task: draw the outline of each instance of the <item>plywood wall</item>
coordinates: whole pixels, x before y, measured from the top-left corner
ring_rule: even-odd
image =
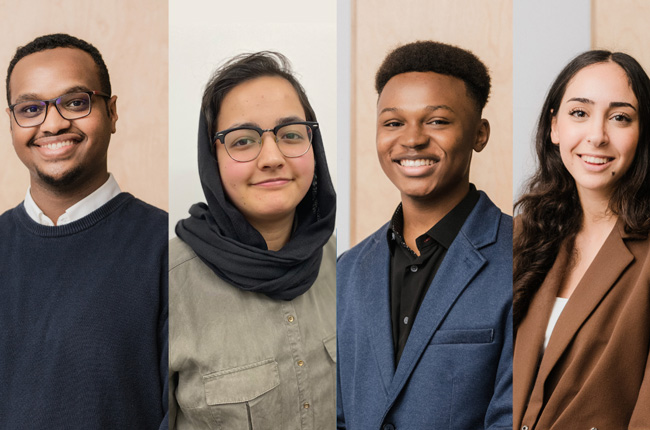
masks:
[[[118,97],[117,103],[118,111],[117,133],[113,135],[109,150],[109,168],[123,189],[160,208],[167,209],[168,203],[168,14],[167,3],[154,0],[131,1],[127,0],[96,1],[74,0],[35,0],[28,2],[0,0],[0,14],[2,25],[2,38],[0,42],[0,67],[3,84],[8,65],[17,48],[44,34],[65,32],[88,41],[99,49],[109,70],[113,91]],[[3,112],[0,118],[0,213],[22,202],[29,184],[29,174],[15,154],[11,141],[8,116]],[[0,102],[3,111],[7,108],[4,92]]]
[[[351,247],[388,221],[400,199],[398,192],[381,170],[375,150],[376,93],[374,89],[374,74],[388,52],[399,45],[418,40],[434,40],[456,45],[474,52],[490,69],[492,80],[492,92],[483,116],[491,122],[492,133],[487,147],[482,153],[474,154],[470,180],[483,189],[504,212],[512,213],[512,0],[410,0],[407,8],[389,0],[355,0],[352,5],[352,131],[350,152],[351,172]]]
[[[634,57],[645,69],[646,73],[650,73],[650,34],[647,27],[650,22],[650,2],[643,0],[618,0],[614,2],[607,0],[592,0],[592,49],[605,49],[624,52]]]

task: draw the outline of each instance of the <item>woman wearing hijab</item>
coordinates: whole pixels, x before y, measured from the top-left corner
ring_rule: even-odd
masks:
[[[190,209],[190,217],[177,223],[177,238],[170,243],[170,429],[311,429],[332,428],[335,424],[335,240],[332,235],[335,217],[335,194],[328,170],[318,123],[304,90],[292,74],[288,60],[279,53],[263,52],[236,56],[217,70],[205,89],[199,124],[198,144],[199,174],[207,203],[194,204]]]
[[[520,214],[515,223],[514,256],[514,318],[516,334],[514,357],[514,426],[523,430],[606,429],[650,429],[650,239],[650,80],[638,62],[627,54],[590,50],[571,61],[558,76],[548,93],[539,121],[536,142],[539,168],[529,183],[527,192],[519,201]]]

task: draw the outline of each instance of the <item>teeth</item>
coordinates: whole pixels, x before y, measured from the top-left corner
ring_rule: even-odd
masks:
[[[604,158],[591,156],[583,155],[581,158],[585,161],[592,164],[604,164],[608,162],[608,158]]]
[[[433,165],[435,161],[428,159],[424,159],[412,160],[404,159],[399,161],[401,166],[410,167],[416,167],[429,165]]]
[[[43,146],[49,149],[58,149],[63,147],[72,145],[73,143],[73,141],[62,141],[64,142],[59,142],[45,145]]]

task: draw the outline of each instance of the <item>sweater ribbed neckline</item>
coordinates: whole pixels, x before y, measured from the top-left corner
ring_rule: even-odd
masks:
[[[84,217],[71,223],[60,226],[50,226],[42,225],[34,221],[27,213],[24,207],[24,202],[19,205],[13,212],[20,224],[33,234],[43,237],[61,237],[76,234],[89,228],[105,218],[121,206],[134,198],[130,193],[123,192],[118,195],[96,210]]]

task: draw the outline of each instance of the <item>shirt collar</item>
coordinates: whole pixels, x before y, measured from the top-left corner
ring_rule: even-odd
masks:
[[[57,226],[65,225],[78,220],[88,215],[98,209],[116,196],[122,192],[113,175],[109,173],[109,178],[104,184],[92,193],[70,207],[61,215],[57,221]],[[25,210],[32,220],[39,224],[49,226],[55,226],[54,222],[42,212],[31,196],[31,186],[27,191],[24,203]]]
[[[426,236],[430,237],[448,250],[478,200],[480,195],[475,186],[470,183],[469,191],[461,201],[437,223],[417,239],[418,247],[420,247],[420,243],[424,241]],[[387,236],[390,247],[397,243],[406,246],[403,239],[403,215],[402,204],[400,203],[395,211],[391,220]]]

